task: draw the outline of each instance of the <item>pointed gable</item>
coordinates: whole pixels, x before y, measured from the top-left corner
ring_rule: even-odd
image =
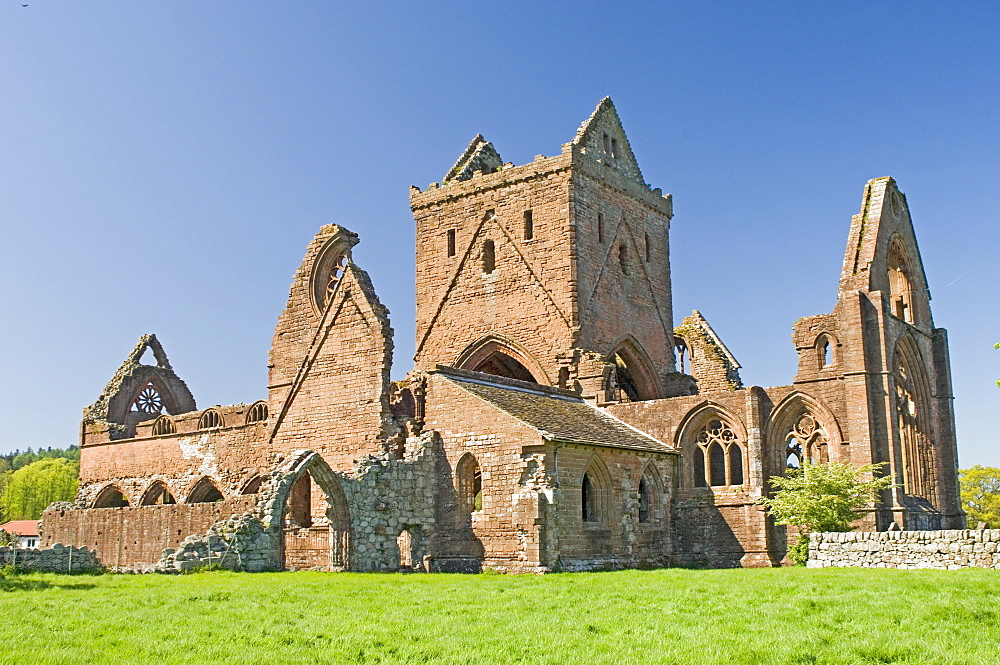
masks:
[[[110,426],[111,438],[125,438],[134,435],[134,424],[157,417],[164,411],[173,415],[196,410],[195,400],[186,385],[173,371],[165,352],[154,334],[143,335],[95,402],[85,410],[84,422],[90,424],[106,423]],[[140,364],[147,350],[152,352],[156,365]]]
[[[910,322],[918,321],[930,324],[929,306],[930,294],[906,198],[892,177],[884,177],[867,181],[861,211],[853,217],[840,283],[841,294],[850,291],[880,292],[908,300]],[[894,282],[900,279],[905,280],[905,287]]]
[[[492,173],[499,169],[503,164],[502,158],[491,142],[486,141],[482,135],[478,134],[471,142],[455,164],[448,172],[444,178],[444,182],[469,180],[478,171],[485,173]]]
[[[571,145],[579,147],[580,153],[589,155],[599,162],[607,165],[638,183],[646,184],[614,105],[610,97],[604,97],[592,114],[580,127]]]

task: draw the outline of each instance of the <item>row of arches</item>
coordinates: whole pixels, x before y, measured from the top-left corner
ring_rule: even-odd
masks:
[[[685,476],[689,479],[689,486],[698,488],[742,486],[749,482],[748,439],[746,426],[741,419],[722,405],[712,402],[706,402],[691,411],[678,427],[674,444],[684,452],[687,463]],[[764,457],[762,470],[765,476],[784,474],[788,469],[799,468],[804,462],[829,463],[831,442],[842,442],[838,423],[832,413],[818,401],[801,393],[793,393],[777,406],[763,432]]]
[[[217,483],[206,475],[196,482],[192,487],[183,503],[191,504],[198,503],[212,503],[225,500],[225,496]],[[138,502],[140,506],[169,505],[178,503],[173,492],[163,480],[157,480],[152,482],[142,494]],[[115,483],[104,486],[98,493],[93,504],[93,508],[129,507],[132,503],[122,489]],[[264,481],[263,476],[254,476],[243,485],[240,494],[255,494],[260,491]]]
[[[202,413],[197,424],[197,430],[219,429],[225,427],[226,423],[221,410],[214,408],[209,408]],[[170,415],[160,415],[153,423],[151,430],[151,436],[159,436],[177,433],[176,424]],[[246,425],[268,421],[268,404],[263,401],[257,401],[247,411],[244,421]]]

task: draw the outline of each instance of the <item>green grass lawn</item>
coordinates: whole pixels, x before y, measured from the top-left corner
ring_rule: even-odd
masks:
[[[1000,571],[797,570],[669,570],[537,576],[315,573],[242,574],[221,572],[176,576],[66,576],[39,574],[9,576],[0,582],[0,663],[550,663],[962,663],[1000,664]]]

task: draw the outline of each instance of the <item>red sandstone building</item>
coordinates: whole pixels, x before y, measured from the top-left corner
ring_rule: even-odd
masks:
[[[350,258],[358,236],[336,225],[320,228],[296,274],[272,342],[267,401],[200,410],[153,335],[143,338],[94,404],[85,410],[81,431],[81,488],[75,504],[55,504],[44,515],[43,540],[96,548],[106,566],[181,570],[215,559],[246,570],[291,568],[545,571],[676,565],[767,566],[781,563],[788,539],[754,502],[768,491],[767,479],[805,461],[882,462],[896,483],[863,527],[961,528],[954,421],[946,332],[933,326],[927,285],[905,198],[890,177],[871,180],[851,224],[834,312],[800,319],[792,332],[800,367],[790,386],[742,386],[735,359],[697,311],[674,327],[669,256],[672,198],[646,184],[610,99],[605,99],[559,154],[519,166],[503,162],[493,145],[478,136],[440,183],[410,191],[417,232],[417,346],[414,369],[403,382],[389,381],[393,330],[366,274]],[[139,363],[148,348],[156,363]]]

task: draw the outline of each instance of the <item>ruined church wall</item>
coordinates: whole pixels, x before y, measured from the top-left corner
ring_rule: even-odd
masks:
[[[156,481],[163,482],[179,504],[184,502],[197,482],[204,476],[211,477],[225,497],[238,496],[246,483],[272,465],[271,449],[266,442],[268,423],[255,424],[200,431],[193,431],[147,438],[115,441],[109,443],[83,446],[81,450],[80,475],[81,486],[77,499],[81,505],[90,505],[104,486],[112,483],[119,487],[132,506],[139,505],[145,492]]]
[[[391,428],[387,394],[392,353],[392,334],[387,311],[381,304],[366,273],[350,261],[330,298],[329,312],[323,317],[324,304],[314,302],[318,283],[328,280],[335,256],[348,256],[357,239],[355,235],[334,225],[323,226],[310,245],[291,285],[288,302],[277,323],[270,354],[269,396],[272,424],[278,428],[272,443],[275,450],[286,452],[307,448],[320,452],[331,467],[341,471],[349,470],[353,461],[362,455],[380,451]]]
[[[58,543],[91,549],[104,566],[114,569],[151,566],[160,560],[164,549],[178,547],[188,536],[203,533],[214,523],[236,514],[256,510],[257,496],[246,495],[215,503],[184,504],[90,509],[69,509],[55,505],[44,511],[40,527],[42,547],[48,547]]]
[[[523,347],[540,365],[545,375],[534,377],[542,383],[554,383],[557,376],[556,354],[571,347],[575,313],[573,304],[568,159],[562,156],[538,159],[532,163],[411,194],[411,204],[416,222],[416,266],[417,338],[416,369],[430,369],[436,364],[453,365],[467,347],[488,335],[497,335]],[[495,249],[495,271],[487,275],[483,268],[484,241],[493,240]],[[534,236],[525,239],[524,214],[530,209]],[[448,256],[448,231],[455,231],[455,256]],[[491,209],[496,217],[483,223]]]

